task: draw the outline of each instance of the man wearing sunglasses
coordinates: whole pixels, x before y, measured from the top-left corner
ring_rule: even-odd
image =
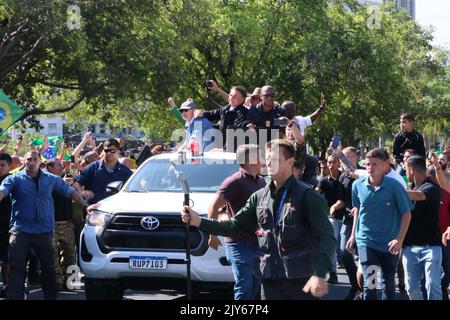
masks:
[[[94,204],[110,195],[106,192],[106,186],[110,183],[116,181],[126,182],[133,172],[127,167],[119,163],[118,161],[120,154],[120,143],[115,139],[111,138],[105,141],[102,159],[95,161],[83,169],[73,185],[76,190],[81,193],[85,199],[87,199],[89,204]]]
[[[198,145],[198,150],[203,153],[205,150],[206,152],[208,146],[215,141],[215,138],[210,135],[204,135],[208,130],[212,130],[214,129],[212,125],[206,118],[202,118],[198,117],[201,111],[197,109],[195,104],[191,99],[187,99],[181,106],[179,110],[183,118],[186,122],[185,126],[186,128],[186,136],[185,143],[179,148],[185,149],[183,150],[191,151],[191,143],[196,142]]]
[[[257,130],[258,144],[264,144],[273,139],[277,139],[284,133],[284,128],[276,121],[285,116],[285,110],[275,103],[275,92],[272,86],[266,85],[261,90],[261,102],[249,110],[247,121],[247,128]],[[267,140],[265,138],[267,133]]]

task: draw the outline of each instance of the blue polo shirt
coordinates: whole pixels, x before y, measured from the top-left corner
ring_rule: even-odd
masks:
[[[65,183],[61,177],[52,174],[41,170],[37,181],[26,174],[26,170],[24,169],[17,173],[9,176],[4,179],[0,187],[0,191],[7,196],[11,196],[12,207],[11,224],[13,228],[21,232],[32,234],[36,234],[52,232],[54,228],[54,201],[52,195],[54,191],[66,197],[70,197],[74,191],[72,187]]]
[[[118,181],[126,182],[133,172],[127,167],[117,162],[116,167],[110,172],[106,169],[105,164],[103,160],[99,160],[92,163],[82,170],[80,174],[76,179],[76,182],[85,187],[86,190],[90,190],[94,193],[94,197],[89,200],[89,204],[97,203],[97,202],[102,200],[111,195],[106,192],[106,187],[109,183],[113,182]]]
[[[394,179],[384,176],[381,183],[377,191],[369,182],[369,177],[360,178],[353,183],[352,190],[352,199],[353,207],[357,207],[359,210],[355,236],[357,246],[367,246],[382,252],[389,252],[388,243],[397,237],[400,227],[401,221],[403,214],[410,212],[413,208],[413,204],[402,185]]]

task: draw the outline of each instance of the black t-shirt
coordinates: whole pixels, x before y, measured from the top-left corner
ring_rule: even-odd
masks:
[[[339,200],[339,177],[336,179],[331,178],[330,176],[326,176],[321,179],[318,185],[326,199],[328,204],[328,208],[329,208]],[[342,220],[344,216],[345,212],[345,210],[343,209],[339,209],[334,212],[334,217],[337,219]]]
[[[0,203],[0,233],[7,233],[9,230],[10,221],[11,217],[11,201],[9,195],[3,199]],[[0,177],[0,185],[3,181],[3,180],[9,175],[5,175],[7,176]]]
[[[347,222],[347,219],[353,220],[353,217],[349,216],[349,214],[352,208],[352,185],[355,180],[350,176],[343,172],[340,177],[339,180],[339,200],[345,202],[345,208],[346,214],[345,218]],[[363,169],[362,167],[358,166],[357,165],[357,169]]]
[[[404,246],[413,246],[411,245],[423,246],[427,245],[434,246],[439,246],[441,237],[438,221],[439,221],[439,210],[441,195],[439,187],[435,185],[428,179],[415,190],[425,193],[426,200],[422,201],[415,201],[414,208],[412,211],[412,217],[404,242]]]

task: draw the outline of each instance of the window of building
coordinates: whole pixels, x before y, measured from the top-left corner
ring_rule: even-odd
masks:
[[[57,135],[57,124],[55,123],[48,123],[48,135],[51,136]]]

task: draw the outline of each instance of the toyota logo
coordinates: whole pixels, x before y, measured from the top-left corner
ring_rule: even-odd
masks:
[[[148,217],[143,217],[140,222],[141,225],[144,229],[149,230],[154,230],[158,228],[159,226],[159,220],[156,218],[152,216],[146,216]]]

